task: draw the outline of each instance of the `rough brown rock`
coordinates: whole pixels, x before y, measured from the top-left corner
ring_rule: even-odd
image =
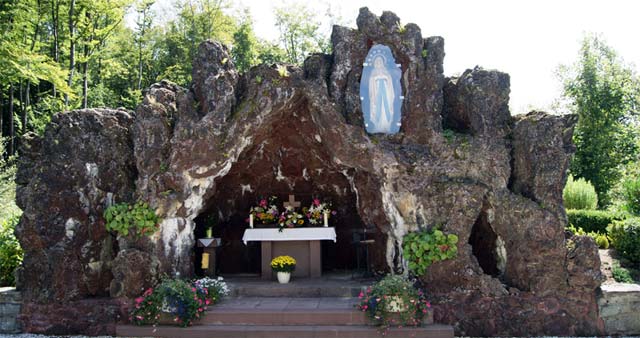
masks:
[[[102,212],[113,201],[130,201],[133,196],[136,172],[130,130],[134,118],[125,110],[90,109],[79,111],[73,111],[54,116],[42,138],[33,138],[23,150],[17,176],[17,203],[25,213],[15,231],[25,252],[21,275],[23,295],[26,302],[56,302],[76,300],[94,296],[107,296],[112,275],[110,264],[117,251],[112,237],[105,229]]]
[[[25,298],[28,304],[78,301],[96,295],[124,296],[132,297],[136,290],[150,286],[160,274],[192,276],[194,272],[194,246],[202,216],[214,215],[220,219],[217,230],[227,241],[220,253],[220,267],[227,270],[258,263],[237,253],[252,253],[240,243],[247,211],[259,196],[275,194],[282,198],[293,192],[307,205],[314,195],[331,199],[339,212],[335,222],[340,240],[331,250],[337,263],[354,254],[351,231],[366,228],[376,240],[371,249],[372,268],[382,272],[406,272],[401,247],[405,233],[437,226],[460,237],[457,258],[433,264],[422,279],[437,308],[436,321],[455,325],[458,335],[593,335],[601,333],[594,293],[600,282],[596,275],[598,261],[596,248],[580,238],[569,251],[562,232],[566,222],[560,197],[572,151],[571,134],[575,118],[538,112],[512,118],[508,111],[509,75],[477,68],[446,84],[443,76],[444,40],[439,37],[424,38],[416,24],[401,26],[396,15],[387,11],[379,18],[364,8],[357,19],[358,29],[335,27],[332,36],[334,55],[312,55],[301,68],[287,65],[288,77],[271,65],[260,65],[238,76],[225,46],[212,42],[202,43],[194,60],[193,86],[190,91],[165,81],[150,87],[134,118],[124,111],[90,110],[58,114],[42,139],[35,138],[25,150],[18,177],[20,205],[26,210],[17,233],[25,249]],[[362,125],[359,91],[362,62],[369,48],[378,42],[389,46],[403,71],[402,83],[404,96],[401,133],[395,135],[367,135]],[[158,233],[139,241],[107,235],[101,214],[108,201],[131,201],[134,195],[156,207],[162,219]],[[34,307],[27,307],[21,318],[26,323],[40,323],[37,332],[55,331]],[[77,325],[65,324],[69,331],[83,332]],[[88,332],[94,332],[92,318],[86,318]],[[97,274],[83,268],[93,263]],[[135,274],[126,268],[136,264]]]

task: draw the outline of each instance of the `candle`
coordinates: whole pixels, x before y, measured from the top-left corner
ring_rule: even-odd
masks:
[[[212,228],[207,228],[206,231],[206,238],[212,238]]]
[[[209,267],[209,258],[210,254],[208,253],[203,253],[201,267],[203,269],[208,269]]]
[[[324,227],[328,227],[328,217],[329,213],[326,211],[322,214],[324,214]]]
[[[254,215],[252,214],[250,214],[250,223],[249,221],[250,228],[253,228],[254,226]]]

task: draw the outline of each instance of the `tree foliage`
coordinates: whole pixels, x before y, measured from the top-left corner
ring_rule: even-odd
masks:
[[[607,206],[611,201],[609,193],[610,189],[620,178],[621,166],[635,159],[638,152],[638,132],[637,125],[640,102],[640,86],[638,78],[631,67],[624,64],[613,49],[597,36],[587,36],[583,41],[578,61],[572,66],[561,69],[564,82],[564,96],[570,101],[570,109],[580,117],[573,135],[577,150],[571,164],[571,171],[574,176],[586,179],[594,185],[600,199],[600,206]]]
[[[291,6],[275,8],[275,14],[276,24],[280,33],[280,42],[284,48],[287,62],[294,64],[301,64],[308,55],[312,53],[321,51],[321,47],[325,45],[324,41],[325,37],[319,32],[320,24],[315,15],[305,6],[301,4],[296,4]]]
[[[230,46],[233,59],[239,71],[244,72],[259,63],[289,62],[299,64],[310,53],[326,49],[328,38],[319,29],[318,16],[304,6],[298,5],[276,9],[278,25],[282,33],[280,41],[269,41],[256,38],[252,17],[248,10],[234,9],[232,0],[176,0],[171,3],[173,15],[167,19],[156,14],[158,0],[8,0],[0,2],[0,136],[8,136],[5,158],[16,153],[23,135],[29,131],[42,132],[53,114],[61,111],[87,107],[123,107],[134,110],[142,98],[142,91],[154,83],[165,79],[186,87],[190,86],[192,61],[199,44],[208,39],[217,40]]]

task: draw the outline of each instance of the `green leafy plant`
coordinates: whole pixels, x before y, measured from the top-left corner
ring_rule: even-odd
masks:
[[[635,177],[626,177],[622,182],[623,208],[628,213],[638,216],[640,216],[640,175]]]
[[[595,232],[587,232],[581,228],[578,228],[572,225],[566,228],[570,231],[575,235],[584,236],[588,236],[594,239],[599,249],[608,249],[610,245],[610,242],[606,234],[603,234]]]
[[[608,225],[615,221],[624,219],[624,215],[607,211],[595,210],[567,210],[568,223],[575,227],[583,230],[586,232],[592,232],[605,233]]]
[[[371,287],[367,288],[366,292],[359,293],[359,304],[356,305],[358,309],[366,313],[371,320],[385,331],[392,326],[417,326],[421,324],[423,317],[427,314],[428,310],[431,306],[423,292],[415,287],[412,282],[398,275],[388,275]]]
[[[634,281],[629,270],[620,266],[621,265],[613,263],[615,264],[612,267],[612,275],[615,281],[621,283],[634,283]]]
[[[620,255],[628,260],[638,268],[640,265],[640,218],[633,217],[622,221],[614,221],[607,229],[612,245]]]
[[[455,139],[456,135],[456,132],[451,129],[444,129],[442,133],[443,137],[444,137],[448,144],[452,144]]]
[[[23,257],[23,252],[19,243],[14,234],[15,227],[18,222],[19,218],[17,215],[6,219],[0,224],[0,286],[11,286],[15,285],[14,271],[21,264]]]
[[[591,183],[582,178],[575,180],[573,176],[569,175],[567,182],[563,191],[563,199],[565,208],[567,209],[592,210],[597,208],[598,198],[594,187]]]
[[[131,233],[138,237],[145,235],[151,235],[156,231],[159,225],[159,218],[156,214],[154,209],[150,208],[148,204],[140,201],[132,205],[126,203],[116,204],[106,209],[104,213],[104,217],[106,221],[106,229],[109,231],[114,231],[123,236],[127,236]]]
[[[408,266],[411,271],[418,275],[424,275],[428,267],[432,264],[438,261],[454,258],[457,254],[457,250],[458,236],[454,234],[447,234],[436,228],[427,231],[413,232],[404,236],[403,243],[404,256],[408,261]]]
[[[290,75],[286,65],[277,65],[277,70],[280,77],[289,77]]]

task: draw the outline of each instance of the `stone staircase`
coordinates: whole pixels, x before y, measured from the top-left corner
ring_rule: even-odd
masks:
[[[185,328],[161,325],[153,327],[118,325],[116,331],[118,336],[143,337],[151,336],[158,337],[294,337],[298,338],[311,337],[369,337],[382,336],[377,327],[371,325],[363,312],[357,310],[354,306],[358,301],[357,294],[366,286],[350,281],[326,281],[300,280],[284,285],[259,281],[230,282],[231,290],[231,297],[210,308],[204,317],[191,327]],[[453,337],[453,327],[444,325],[430,324],[421,327],[393,328],[386,333],[385,337]]]

